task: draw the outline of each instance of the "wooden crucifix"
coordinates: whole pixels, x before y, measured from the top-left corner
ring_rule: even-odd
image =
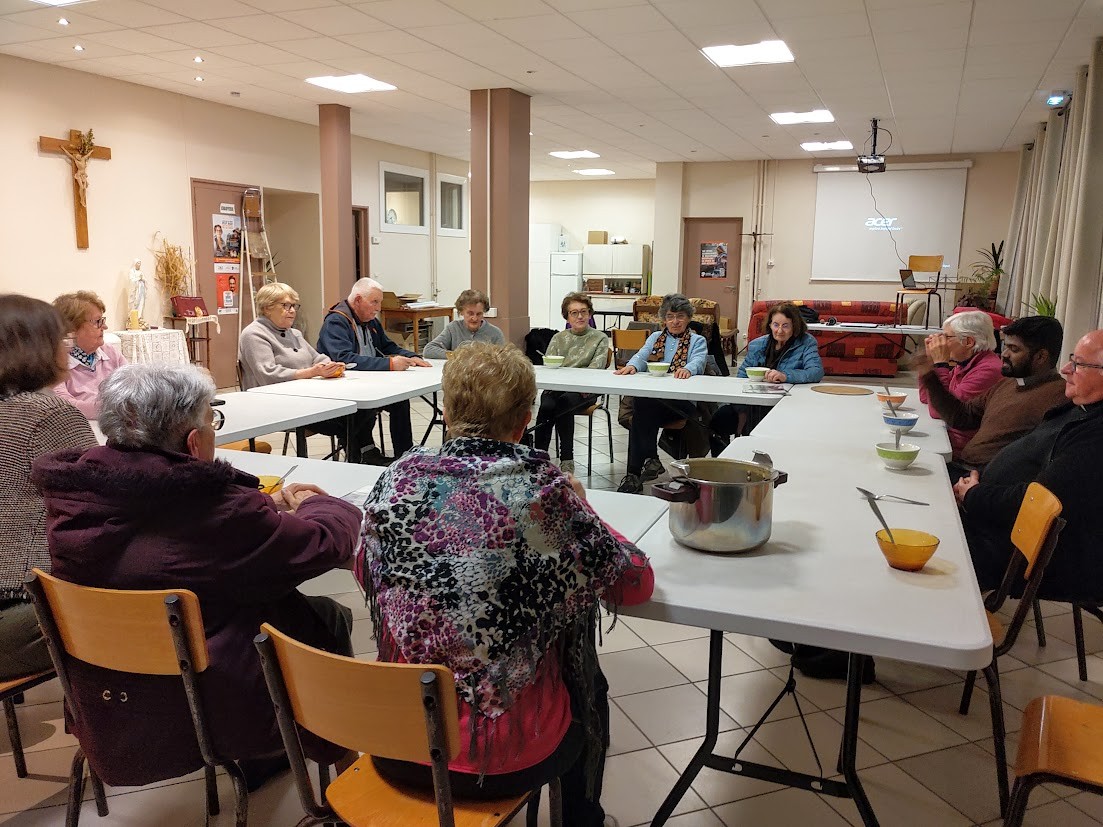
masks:
[[[87,190],[88,186],[87,165],[90,159],[111,160],[111,148],[92,145],[92,130],[85,136],[78,130],[70,130],[68,140],[43,136],[39,138],[39,151],[67,156],[73,170],[74,214],[78,249],[85,249],[89,247],[87,215]]]

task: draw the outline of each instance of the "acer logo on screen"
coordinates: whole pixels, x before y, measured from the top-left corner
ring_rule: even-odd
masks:
[[[872,230],[897,231],[903,228],[895,223],[899,220],[895,217],[891,218],[872,217],[866,219],[865,226]]]

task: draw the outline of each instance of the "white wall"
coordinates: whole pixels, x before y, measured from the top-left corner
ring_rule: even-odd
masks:
[[[192,246],[190,178],[250,184],[305,193],[320,192],[318,131],[316,127],[80,72],[0,55],[0,180],[0,291],[16,291],[48,300],[62,292],[83,288],[102,294],[112,321],[124,318],[126,274],[134,257],[142,257],[145,271],[152,274],[151,238],[158,230],[173,243]],[[390,286],[427,292],[430,284],[431,237],[379,233],[378,163],[382,160],[424,168],[439,162],[442,171],[467,175],[467,162],[433,156],[425,152],[353,137],[353,203],[371,208],[371,234],[380,236],[381,244],[371,246],[371,270]],[[59,156],[38,153],[38,135],[66,137],[69,129],[94,129],[97,143],[112,148],[113,159],[90,162],[88,200],[90,249],[80,251],[75,245],[69,164]],[[467,239],[440,239],[436,252],[438,273],[446,273],[450,289],[468,278]],[[152,282],[146,318],[157,319],[159,294]]]
[[[325,309],[321,276],[320,197],[314,193],[300,193],[266,188],[264,192],[265,225],[276,266],[277,279],[293,287],[299,294],[302,305],[296,324],[312,345],[316,342]]]
[[[624,236],[629,243],[652,245],[654,239],[655,221],[655,182],[651,180],[628,179],[622,180],[539,181],[530,183],[530,223],[558,224],[563,226],[568,237],[568,249],[578,251],[587,243],[587,233],[591,230],[607,230],[610,236]]]

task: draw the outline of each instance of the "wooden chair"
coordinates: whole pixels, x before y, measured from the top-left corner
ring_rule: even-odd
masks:
[[[645,329],[622,329],[616,328],[611,331],[612,335],[614,358],[614,367],[621,367],[637,352],[643,347],[650,333]]]
[[[1087,681],[1086,645],[1084,636],[1083,613],[1086,612],[1103,623],[1103,608],[1098,603],[1072,602],[1072,609],[1075,645],[1078,667],[1078,673],[1080,681]],[[1039,647],[1046,647],[1046,638],[1039,601],[1035,599],[1033,606],[1036,633]]]
[[[1006,827],[1017,827],[1022,824],[1031,790],[1042,783],[1061,783],[1081,790],[1103,794],[1103,707],[1060,696],[1045,696],[1031,700],[1024,713],[1015,767],[1015,784],[1005,822]]]
[[[28,774],[18,722],[16,715],[15,704],[20,701],[24,692],[54,678],[55,674],[53,669],[0,682],[0,701],[3,705],[17,778],[25,778]]]
[[[983,671],[988,688],[993,727],[997,778],[1001,815],[1008,813],[1008,783],[1005,739],[1006,735],[998,668],[998,659],[1012,648],[1029,612],[1065,521],[1059,517],[1063,505],[1047,488],[1035,482],[1028,487],[1011,533],[1011,541],[1015,550],[1002,582],[997,590],[989,595],[985,602],[993,640],[993,656],[991,662]],[[1026,581],[1022,597],[1010,622],[1005,626],[996,614],[1002,606],[1012,588],[1024,577]],[[961,714],[967,714],[976,674],[974,670],[967,675],[959,708]]]
[[[911,255],[908,259],[908,267],[913,273],[935,273],[934,285],[928,287],[904,288],[897,289],[896,303],[903,322],[907,319],[906,302],[906,296],[926,296],[926,306],[924,318],[924,326],[929,328],[930,304],[932,298],[938,301],[938,326],[942,323],[943,313],[941,293],[941,271],[945,256],[939,255]]]
[[[326,653],[293,640],[266,623],[255,639],[305,815],[298,827],[339,820],[352,827],[363,825],[436,824],[446,827],[491,827],[505,824],[535,795],[527,794],[504,800],[454,802],[452,798],[447,764],[460,750],[457,696],[452,672],[443,666],[370,662]],[[320,773],[323,792],[319,801],[309,778],[296,726],[364,755],[329,784],[327,769]],[[378,775],[370,756],[425,763],[432,765],[434,793],[399,787]],[[562,826],[561,798],[558,779],[551,783],[552,827]]]
[[[236,763],[215,756],[199,692],[199,675],[206,670],[209,658],[198,598],[189,590],[113,590],[85,587],[63,581],[35,567],[25,580],[70,710],[77,708],[72,704],[67,664],[73,658],[102,668],[145,675],[179,675],[182,681],[206,775],[207,812],[211,815],[219,814],[215,769],[221,766],[231,778],[236,794],[236,824],[241,827],[247,824],[248,803],[245,779]],[[82,798],[85,756],[79,745],[72,761],[66,826],[75,827],[79,821]],[[90,765],[89,773],[100,817],[109,814],[102,784]]]

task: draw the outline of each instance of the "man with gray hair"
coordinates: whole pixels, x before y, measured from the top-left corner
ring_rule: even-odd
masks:
[[[355,365],[357,370],[376,371],[403,371],[411,367],[430,367],[429,363],[414,353],[401,348],[388,337],[377,317],[382,306],[383,292],[382,285],[370,278],[360,278],[353,286],[347,299],[336,304],[329,309],[319,332],[317,350],[334,361]],[[385,407],[390,415],[390,430],[396,458],[413,446],[409,401],[404,400]]]
[[[53,575],[81,585],[117,589],[190,589],[199,597],[211,663],[202,676],[201,691],[217,755],[240,760],[251,789],[281,767],[282,743],[252,640],[262,622],[269,622],[297,639],[331,652],[351,655],[351,611],[328,598],[309,597],[296,590],[301,583],[330,570],[350,566],[360,526],[359,510],[312,485],[290,484],[272,496],[259,491],[257,478],[215,458],[215,432],[222,424],[210,375],[194,366],[167,367],[130,364],[119,369],[102,384],[100,425],[108,444],[84,450],[68,450],[44,456],[34,464],[32,479],[44,498]],[[69,664],[75,734],[93,767],[140,766],[148,783],[190,772],[202,765],[178,678],[122,674],[74,661]],[[343,753],[330,745],[314,741],[310,750],[329,760]],[[116,697],[129,697],[127,704],[103,703],[107,686]]]

